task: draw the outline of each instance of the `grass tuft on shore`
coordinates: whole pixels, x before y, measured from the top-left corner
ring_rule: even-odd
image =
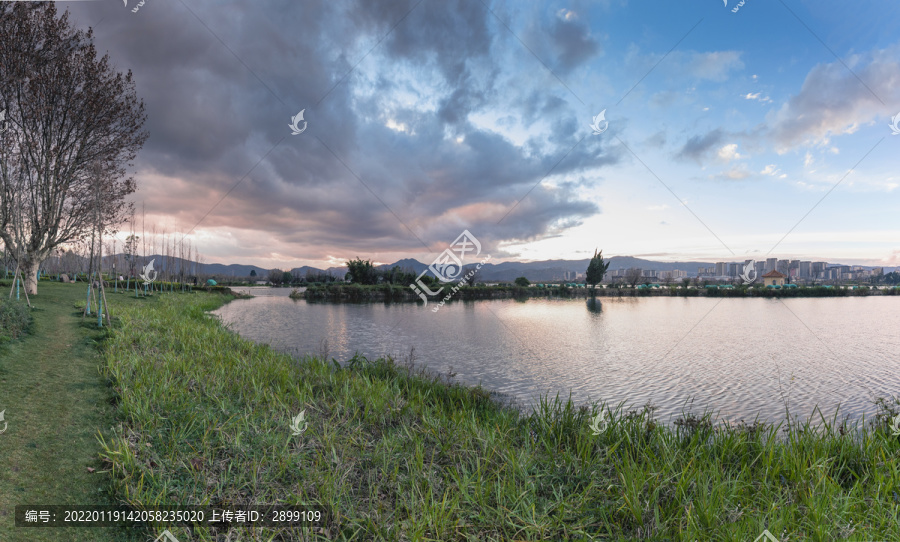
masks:
[[[32,320],[31,315],[31,310],[24,300],[9,299],[6,295],[0,294],[0,345],[19,338],[22,335],[27,332]]]
[[[392,359],[368,360],[358,356],[346,364],[310,357],[299,360],[242,339],[205,313],[223,303],[221,296],[160,294],[144,303],[115,303],[116,327],[104,344],[104,371],[115,391],[119,426],[102,444],[118,498],[135,505],[206,505],[318,504],[331,512],[328,526],[315,532],[265,530],[218,532],[205,528],[170,528],[181,539],[319,540],[754,540],[766,528],[781,540],[890,539],[896,535],[900,505],[900,442],[888,425],[900,402],[882,399],[880,415],[868,423],[824,418],[786,427],[756,423],[714,427],[711,414],[686,414],[671,427],[656,421],[651,405],[634,411],[602,404],[578,407],[569,400],[545,397],[530,415],[499,406],[485,389],[462,386]],[[291,435],[291,419],[304,409],[308,428],[300,437]]]

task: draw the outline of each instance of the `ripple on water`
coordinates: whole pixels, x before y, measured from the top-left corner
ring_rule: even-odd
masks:
[[[895,331],[900,325],[900,297],[790,299],[786,300],[686,298],[601,299],[602,311],[588,312],[584,300],[533,299],[524,303],[508,300],[449,303],[436,314],[428,307],[410,303],[330,304],[288,299],[289,289],[269,289],[284,296],[237,300],[216,311],[222,320],[243,336],[287,352],[316,354],[327,339],[329,356],[347,360],[357,351],[371,358],[386,354],[404,360],[415,347],[415,361],[444,374],[452,367],[459,381],[476,384],[516,397],[524,407],[533,406],[542,393],[578,401],[599,400],[636,406],[651,401],[660,420],[671,420],[687,408],[698,414],[708,406],[724,418],[752,420],[758,414],[769,422],[782,420],[787,402],[793,415],[809,416],[817,403],[829,419],[840,402],[842,413],[871,416],[876,411],[870,401],[877,395],[886,397],[900,389],[900,338]]]

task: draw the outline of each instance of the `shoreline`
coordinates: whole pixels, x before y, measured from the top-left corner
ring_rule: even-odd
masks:
[[[759,412],[747,414],[742,417],[738,414],[729,416],[720,414],[721,410],[711,403],[702,409],[670,409],[666,420],[657,420],[671,428],[679,418],[695,415],[699,411],[710,416],[714,427],[734,426],[743,420],[751,420],[755,423],[775,426],[789,422],[785,413],[767,416]],[[490,394],[499,407],[515,410],[519,415],[528,416],[537,408],[541,400],[558,394],[564,400],[570,400],[569,391],[547,392],[531,398],[501,392],[478,383],[453,380],[452,383],[467,387],[478,387]],[[790,415],[790,423],[794,423],[798,419],[812,420],[811,425],[817,427],[821,425],[820,415],[829,421],[835,418],[853,421],[867,422],[877,415],[877,410],[870,408],[875,402],[868,402],[864,408],[872,412],[847,413],[846,407],[839,403],[824,407],[816,403],[802,417],[792,408]],[[409,365],[403,355],[394,357],[386,355],[401,366],[414,371],[421,371],[426,378],[439,379],[446,379],[446,374],[422,364]],[[302,352],[290,348],[279,351],[299,361],[308,356],[316,356],[314,352]],[[316,300],[311,303],[360,304],[372,303],[371,301]],[[639,403],[623,401],[615,404],[624,409],[632,410],[639,409],[646,405]],[[593,406],[596,400],[588,399],[571,399],[576,407]],[[265,345],[252,338],[237,334],[243,339],[258,345]],[[575,298],[551,297],[557,301],[575,300]],[[608,296],[606,297],[651,297],[653,296]],[[246,299],[253,296],[243,295],[235,299]],[[688,398],[687,402],[694,405],[694,398]],[[346,366],[347,361],[338,361],[342,366]],[[447,379],[448,384],[452,381]]]
[[[656,535],[671,539],[756,538],[761,523],[794,533],[811,528],[810,520],[833,512],[833,503],[866,494],[865,507],[850,506],[820,530],[853,521],[859,536],[878,539],[892,533],[896,503],[887,488],[900,486],[900,471],[882,460],[900,453],[900,440],[890,437],[887,413],[872,424],[828,424],[820,430],[795,423],[781,431],[761,423],[715,428],[706,416],[687,415],[672,427],[655,420],[651,409],[624,411],[614,405],[577,406],[570,401],[545,397],[528,417],[497,406],[490,391],[419,375],[390,359],[355,358],[345,366],[311,357],[299,359],[241,337],[207,312],[231,301],[227,297],[195,292],[191,295],[161,294],[145,300],[119,296],[113,303],[114,327],[102,348],[102,370],[118,392],[116,406],[119,428],[103,445],[116,496],[130,503],[182,504],[196,502],[288,502],[318,505],[331,513],[321,526],[332,540],[414,538],[425,531],[440,540],[638,538],[649,512],[659,519]],[[297,530],[199,527],[189,537],[194,537],[301,536]],[[307,416],[302,435],[292,435],[288,424],[299,411]],[[326,540],[321,531],[308,533],[309,539]],[[179,525],[172,533],[179,538],[189,532]],[[700,506],[710,521],[698,522]],[[733,508],[745,511],[739,516],[727,516]],[[530,520],[539,511],[540,523]]]
[[[564,298],[581,299],[619,297],[679,297],[754,298],[857,297],[882,296],[900,296],[900,287],[880,289],[865,287],[854,288],[848,287],[810,286],[783,289],[711,286],[686,289],[679,287],[662,287],[658,289],[642,288],[597,288],[593,293],[587,288],[561,287],[463,286],[447,302],[493,299]],[[296,289],[288,296],[293,299],[304,299],[310,302],[409,302],[422,303],[422,299],[409,289],[390,285],[367,286],[352,284],[340,284],[307,288],[303,293]],[[429,304],[441,301],[439,296],[429,300]]]

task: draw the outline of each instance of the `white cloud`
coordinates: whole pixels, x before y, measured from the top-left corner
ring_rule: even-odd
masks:
[[[771,103],[772,101],[769,96],[761,97],[761,93],[757,92],[758,93],[748,93],[741,96],[748,100],[754,100],[758,101],[762,103]]]
[[[752,174],[743,163],[728,170],[715,175],[710,175],[708,178],[712,180],[728,181],[741,180],[750,177]]]
[[[740,180],[746,178],[750,176],[750,172],[744,168],[740,168],[736,167],[724,173],[725,177],[731,180]]]
[[[392,130],[400,132],[408,132],[408,128],[406,124],[401,122],[399,123],[393,119],[389,119],[385,124],[386,127]]]
[[[897,110],[900,105],[900,44],[861,55],[853,55],[842,62],[838,61],[817,65],[808,73],[800,91],[767,118],[780,154],[797,146],[820,143],[830,135],[852,134],[861,125],[873,122],[885,116],[885,104],[889,110]]]
[[[719,159],[727,163],[733,160],[740,159],[744,157],[737,152],[738,144],[727,144],[722,147],[717,151],[717,155]]]

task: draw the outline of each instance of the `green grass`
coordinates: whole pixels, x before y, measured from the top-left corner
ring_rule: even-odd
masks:
[[[897,540],[900,505],[900,441],[887,426],[900,404],[897,399],[881,401],[879,416],[867,423],[848,423],[833,416],[783,428],[757,424],[714,428],[710,414],[685,416],[671,427],[654,420],[652,406],[634,412],[604,405],[578,408],[568,401],[545,399],[530,416],[497,406],[484,389],[463,387],[410,368],[413,361],[355,359],[343,366],[320,359],[297,360],[239,338],[206,314],[229,298],[204,292],[164,294],[145,299],[108,293],[114,318],[113,328],[96,329],[96,319],[80,321],[85,286],[41,283],[29,333],[0,347],[0,410],[6,410],[7,431],[0,436],[0,540],[151,541],[159,530],[71,529],[15,529],[11,512],[16,504],[104,504],[161,505],[320,504],[332,512],[330,522],[322,532],[233,529],[229,532],[172,527],[179,540],[693,540],[752,541],[766,528],[782,540]],[[290,418],[305,409],[309,428],[299,437],[291,436]],[[608,422],[599,436],[592,433],[591,421],[602,409]]]
[[[239,338],[204,313],[224,302],[220,296],[198,293],[190,295],[165,294],[146,300],[117,299],[112,310],[121,318],[104,347],[104,370],[116,388],[119,423],[114,435],[103,438],[117,498],[138,505],[320,504],[331,512],[331,521],[322,532],[230,531],[171,529],[182,540],[376,540],[695,540],[754,541],[765,528],[782,540],[897,540],[900,505],[900,440],[889,432],[888,421],[896,412],[898,400],[882,401],[880,416],[866,424],[823,417],[785,428],[758,424],[714,428],[710,414],[686,415],[673,427],[655,421],[652,407],[627,412],[604,405],[578,408],[569,401],[545,399],[530,416],[497,406],[484,389],[461,387],[389,359],[373,361],[355,357],[348,366],[313,358],[297,360]],[[300,437],[291,436],[290,419],[303,409],[310,427]],[[602,409],[609,424],[596,436],[589,425]]]
[[[11,299],[7,296],[0,294],[0,345],[16,339],[26,331],[30,324],[31,320],[31,311],[24,300]],[[1,285],[0,291],[5,290]]]
[[[39,529],[14,527],[14,506],[22,504],[110,504],[110,477],[103,474],[97,431],[109,431],[114,414],[107,385],[98,370],[100,361],[98,346],[106,334],[96,328],[96,318],[83,324],[74,304],[85,295],[86,285],[66,285],[40,282],[39,295],[30,297],[35,309],[30,311],[33,321],[28,333],[0,346],[0,410],[5,410],[6,431],[0,435],[0,541],[114,541],[145,540],[127,532],[115,529]],[[8,296],[8,286],[0,295]]]

